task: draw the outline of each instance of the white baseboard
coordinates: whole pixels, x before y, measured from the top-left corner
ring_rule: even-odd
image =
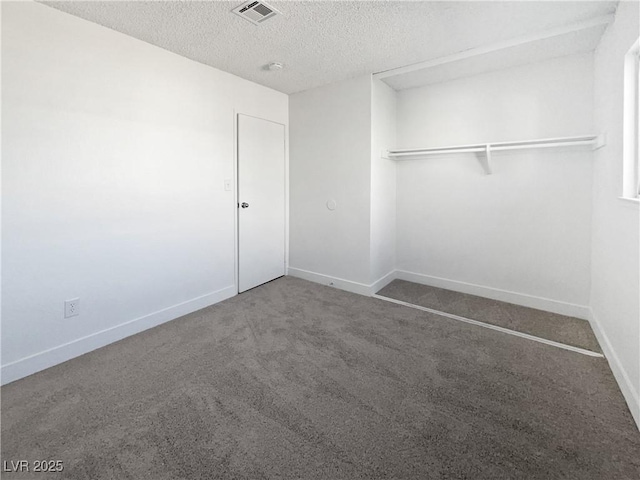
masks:
[[[297,268],[289,267],[288,270],[288,275],[310,281],[324,285],[335,287],[339,289],[358,294],[369,296],[370,294],[370,285],[365,284],[330,276]]]
[[[321,284],[334,287],[349,292],[367,296],[372,295],[395,279],[395,271],[390,272],[371,284],[366,284],[331,276],[296,268],[288,267],[288,275]]]
[[[370,296],[376,293],[386,286],[390,283],[397,278],[396,272],[397,271],[393,270],[382,277],[370,285]]]
[[[615,351],[599,320],[591,308],[590,311],[590,324],[603,351],[615,378],[626,401],[639,430],[640,430],[640,395],[635,389],[630,378]]]
[[[209,306],[236,295],[236,286],[230,286],[225,288],[152,313],[52,348],[1,366],[0,384],[6,384],[61,363],[130,336],[156,326]]]
[[[296,268],[288,267],[288,275],[300,278],[324,285],[331,286],[347,291],[367,296],[371,296],[396,279],[404,280],[431,286],[484,297],[537,309],[588,320],[590,319],[590,309],[586,306],[578,305],[545,298],[468,283],[400,270],[393,270],[373,283],[366,284],[318,273]]]
[[[590,316],[590,310],[588,306],[579,305],[505,290],[437,277],[400,270],[396,270],[396,278],[407,281],[479,296],[496,300],[528,307],[568,316],[589,320]]]

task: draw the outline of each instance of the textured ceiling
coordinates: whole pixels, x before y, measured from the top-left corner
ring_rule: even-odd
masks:
[[[615,12],[616,2],[522,2],[340,1],[278,1],[268,2],[284,14],[256,26],[229,12],[243,1],[96,1],[42,2],[52,7],[100,24],[189,58],[286,93],[292,93],[356,76],[390,69],[448,55],[469,49]],[[264,65],[273,61],[283,62],[285,70],[272,72],[264,69]],[[506,59],[501,66],[509,66]]]

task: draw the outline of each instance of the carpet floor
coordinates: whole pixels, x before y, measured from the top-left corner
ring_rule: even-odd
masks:
[[[144,332],[13,383],[2,388],[2,460],[62,460],[65,470],[55,474],[4,474],[2,479],[278,479],[595,479],[640,479],[640,436],[605,359],[590,357],[397,305],[288,277],[284,277],[218,304]]]
[[[401,280],[394,280],[376,294],[413,304],[495,325],[573,346],[601,353],[602,351],[588,321],[584,320],[481,297]]]

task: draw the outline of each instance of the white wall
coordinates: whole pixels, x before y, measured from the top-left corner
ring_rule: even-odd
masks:
[[[347,280],[335,285],[355,290],[369,284],[370,277],[371,112],[371,77],[365,76],[290,95],[290,256],[289,273],[328,284],[336,279]],[[336,210],[328,210],[327,203],[330,199],[336,202]]]
[[[3,210],[2,371],[4,383],[220,300],[234,294],[234,192],[224,191],[224,178],[234,178],[234,110],[288,124],[288,100],[287,96],[40,4],[2,2],[3,101],[2,106]],[[79,296],[81,316],[63,319],[63,301]]]
[[[473,153],[398,162],[397,199],[398,216],[397,243],[398,268],[425,276],[425,282],[580,316],[586,316],[589,299],[591,214],[592,153],[589,149],[546,150],[493,153],[493,175],[485,176]],[[548,61],[404,91],[398,94],[398,148],[407,148],[543,138],[587,134],[593,132],[592,117],[592,54],[585,54]]]
[[[376,282],[395,270],[396,258],[396,162],[381,157],[381,151],[394,147],[397,143],[396,134],[396,92],[386,84],[377,79],[372,79],[371,100],[372,104],[371,115],[371,276],[371,283]],[[383,287],[376,285],[376,290]]]
[[[640,209],[638,204],[618,199],[622,192],[623,145],[622,141],[623,97],[623,57],[640,35],[639,6],[638,2],[620,2],[614,23],[608,27],[595,53],[595,82],[594,89],[596,130],[607,133],[607,146],[596,152],[594,165],[591,304],[595,327],[610,364],[639,426],[640,422],[640,328],[640,273]]]

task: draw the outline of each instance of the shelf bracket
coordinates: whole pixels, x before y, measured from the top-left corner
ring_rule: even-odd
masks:
[[[484,171],[486,175],[490,175],[493,173],[491,167],[491,145],[487,144],[484,151],[476,153],[476,156]]]
[[[598,135],[594,141],[593,146],[593,150],[596,150],[601,148],[605,146],[606,144],[606,134],[602,134]]]

